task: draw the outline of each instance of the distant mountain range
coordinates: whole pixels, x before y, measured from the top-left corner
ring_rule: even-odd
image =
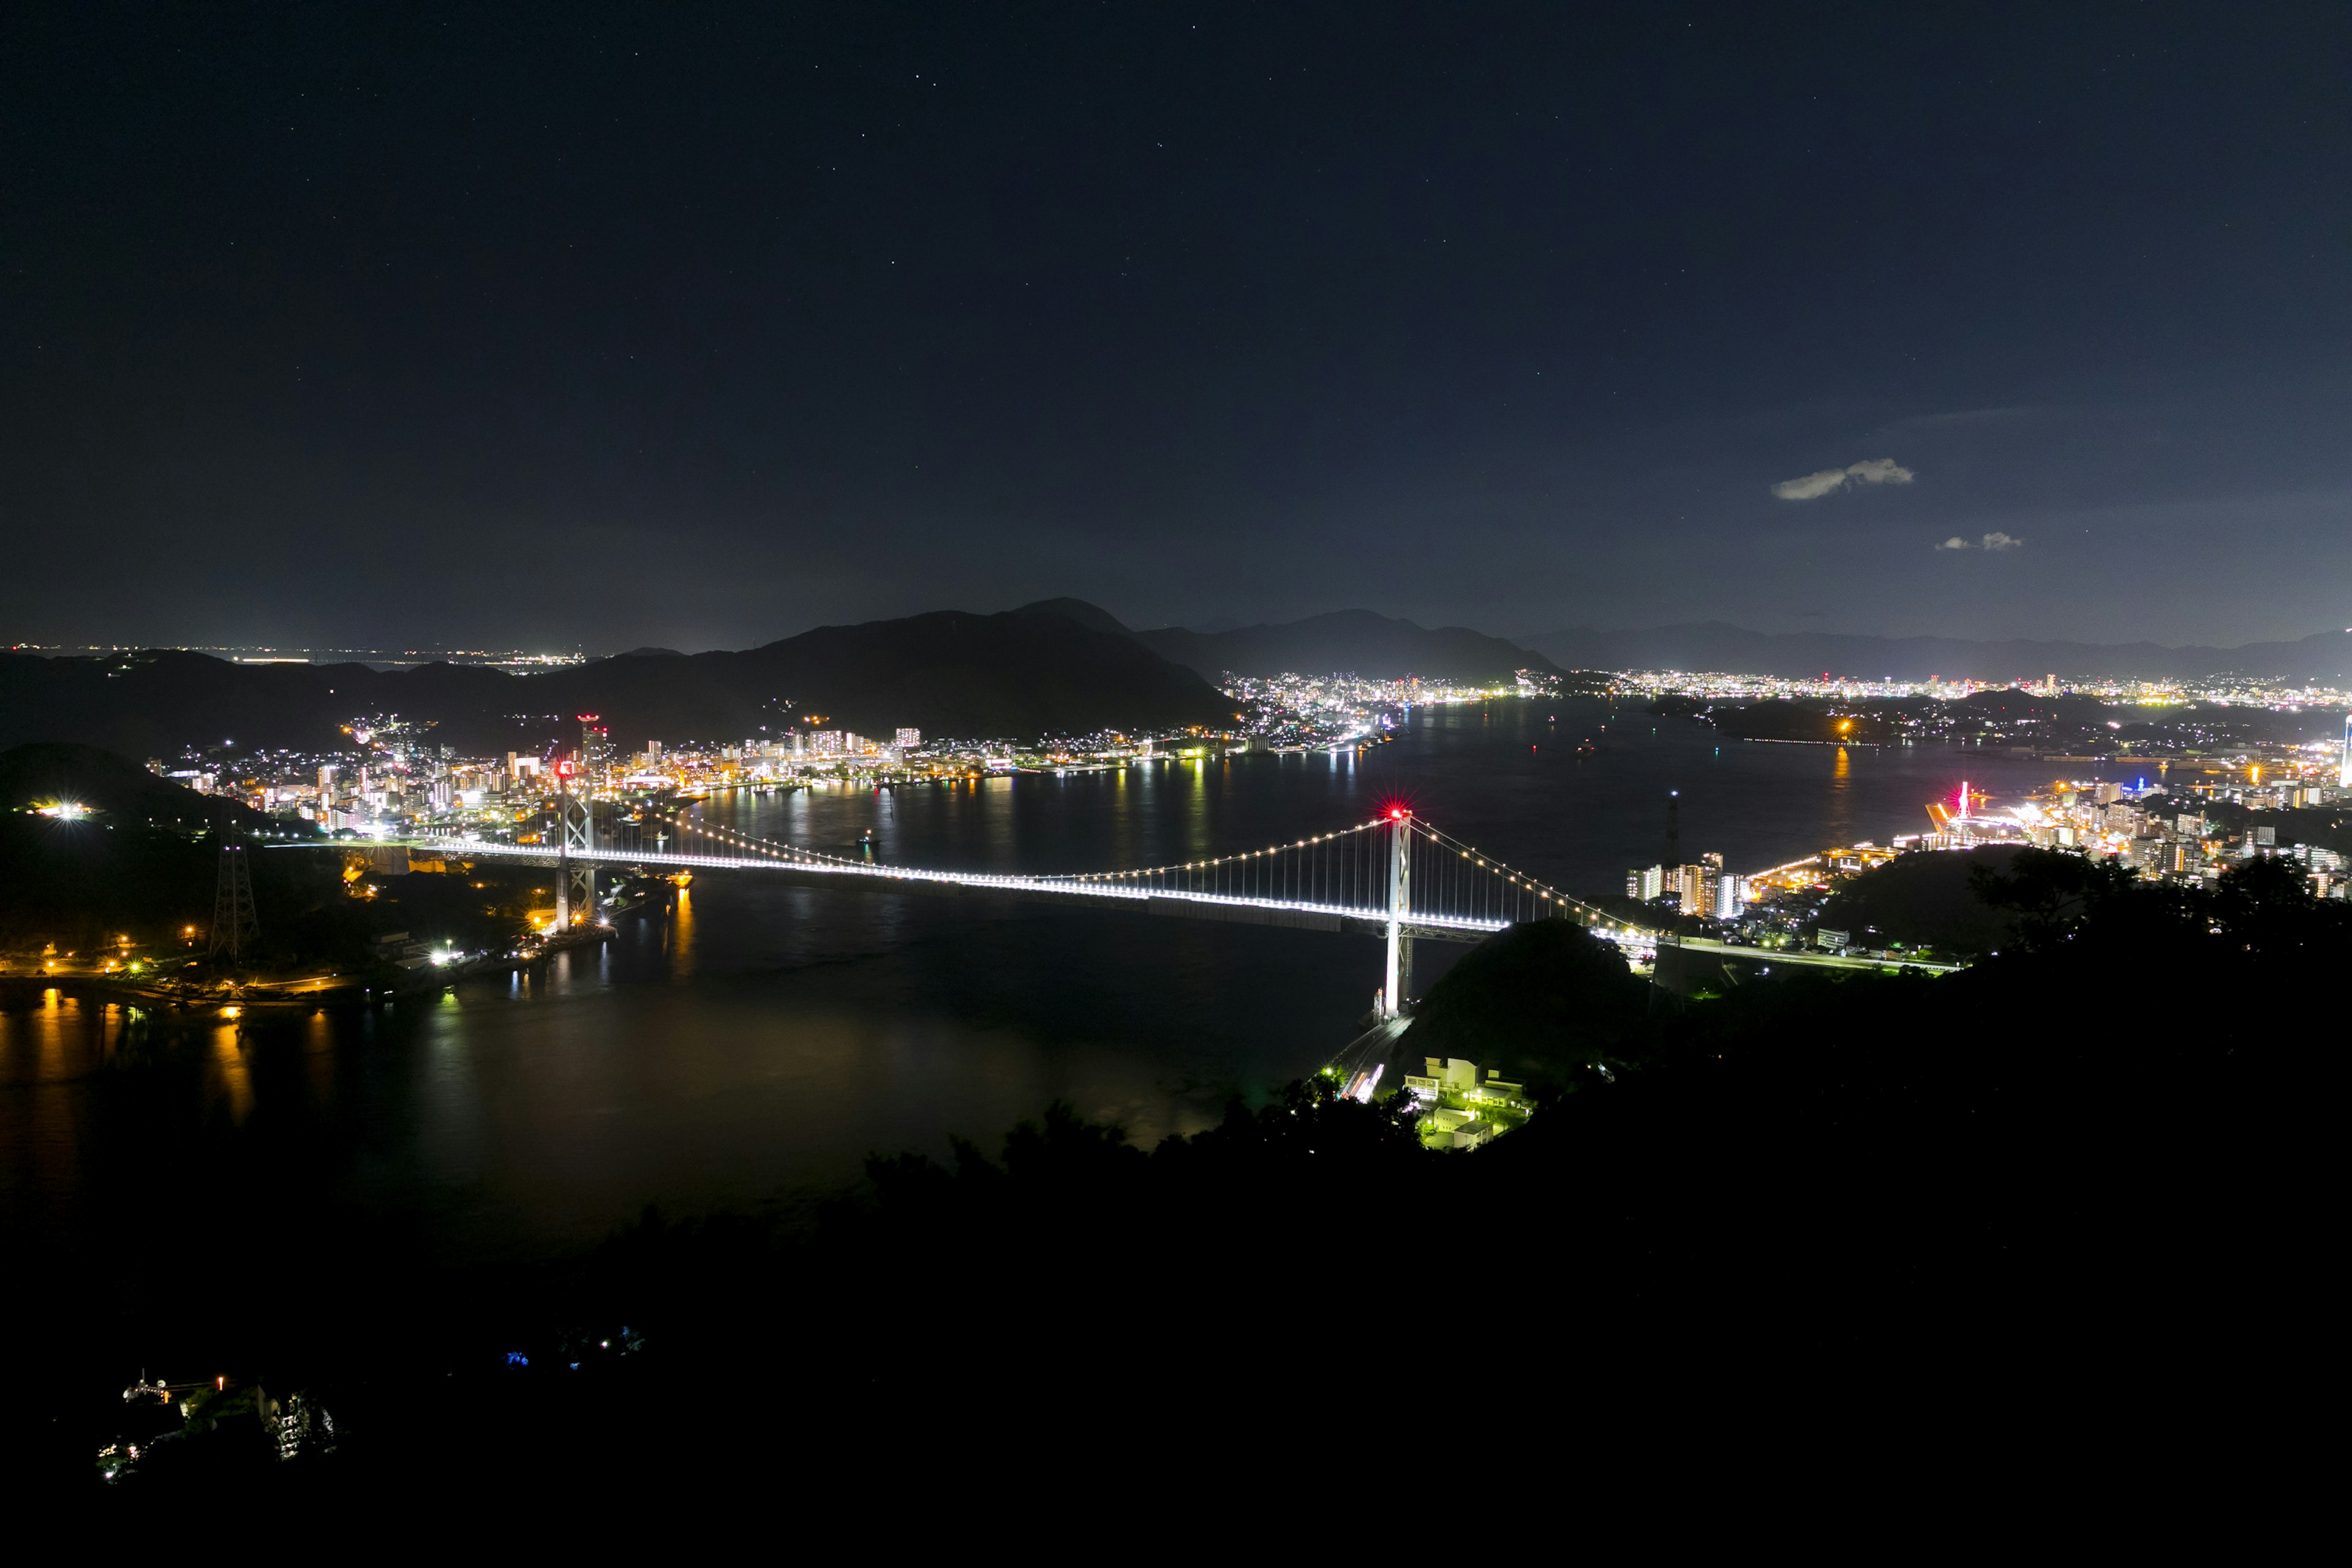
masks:
[[[1551,660],[1517,644],[1464,627],[1429,628],[1361,609],[1335,612],[1288,623],[1205,633],[1179,627],[1131,630],[1097,605],[1067,598],[1042,601],[1014,613],[1059,615],[1102,631],[1122,633],[1168,659],[1214,681],[1228,672],[1246,676],[1347,672],[1375,680],[1411,677],[1465,682],[1507,681],[1517,669],[1559,674]]]
[[[63,658],[0,653],[0,747],[46,741],[92,743],[131,757],[175,755],[190,744],[329,751],[352,717],[393,714],[436,724],[436,739],[475,754],[529,749],[573,734],[573,715],[596,712],[625,750],[648,741],[733,740],[797,726],[845,729],[878,736],[909,726],[936,737],[1035,739],[1041,735],[1232,723],[1234,709],[1211,684],[1224,675],[1351,672],[1370,679],[1507,679],[1513,672],[1672,668],[1787,675],[2007,679],[2028,677],[2192,679],[2231,671],[2259,679],[2352,679],[2352,633],[2228,648],[1756,633],[1718,622],[1613,633],[1577,627],[1514,642],[1460,627],[1430,628],[1359,609],[1221,632],[1130,628],[1091,603],[1054,598],[993,616],[945,612],[814,630],[745,651],[688,655],[652,647],[556,670],[514,675],[489,667],[439,664],[382,671],[362,665],[239,664],[184,650]]]
[[[683,655],[655,649],[526,676],[444,663],[383,672],[360,665],[243,665],[178,650],[77,658],[0,654],[0,747],[33,741],[80,741],[134,757],[175,754],[184,746],[234,741],[239,748],[331,749],[353,716],[387,714],[436,722],[436,739],[473,753],[536,749],[543,740],[576,736],[573,715],[596,712],[625,751],[648,740],[731,740],[813,724],[885,737],[905,726],[936,736],[1023,738],[1101,730],[1231,724],[1233,705],[1203,679],[1121,634],[1097,629],[1058,614],[1026,612],[985,616],[944,612],[862,625],[824,627],[747,651]]]
[[[1209,635],[1175,627],[1137,632],[1084,600],[1055,599],[990,616],[951,611],[814,630],[746,651],[688,655],[652,647],[562,669],[516,675],[488,667],[440,664],[382,670],[360,664],[243,664],[177,649],[65,658],[0,653],[0,747],[41,740],[86,742],[133,757],[174,755],[192,744],[324,751],[341,742],[341,725],[358,716],[394,715],[434,723],[436,740],[471,753],[527,750],[575,734],[573,715],[595,712],[626,750],[649,741],[732,740],[797,727],[840,728],[879,736],[910,726],[932,736],[1032,739],[1047,734],[1231,724],[1235,710],[1211,683],[1224,674],[1350,671],[1374,679],[1409,675],[1455,680],[1505,679],[1522,667],[1550,670],[1549,662],[1506,641],[1458,627],[1433,629],[1358,610]]]
[[[2062,641],[1985,641],[1937,637],[1888,637],[1822,633],[1764,634],[1716,621],[1639,630],[1568,629],[1519,638],[1520,643],[1571,668],[1610,669],[1670,668],[1801,677],[1829,675],[1917,680],[1932,676],[2003,681],[2055,673],[2063,678],[2185,679],[2232,673],[2258,679],[2336,683],[2352,677],[2352,634],[2326,631],[2295,641],[2251,644],[2237,647],[2168,647],[2148,642],[2110,645]]]

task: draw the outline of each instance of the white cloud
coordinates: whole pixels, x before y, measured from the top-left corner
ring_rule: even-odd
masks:
[[[1773,494],[1782,500],[1811,500],[1843,488],[1847,479],[1846,469],[1833,468],[1820,471],[1799,479],[1776,483],[1771,487]]]
[[[1843,468],[1823,469],[1800,478],[1773,484],[1771,488],[1773,495],[1785,500],[1802,500],[1814,499],[1845,488],[1851,480],[1867,484],[1909,484],[1915,478],[1914,472],[1890,458],[1861,460]]]
[[[1915,478],[1913,471],[1899,465],[1889,458],[1860,461],[1849,466],[1846,471],[1863,482],[1870,484],[1909,484]]]
[[[1964,537],[1955,535],[1934,546],[1937,552],[1952,552],[1979,549],[1988,552],[1998,552],[2021,548],[2024,542],[2005,532],[1996,531],[1982,534],[1980,543],[1972,543]]]

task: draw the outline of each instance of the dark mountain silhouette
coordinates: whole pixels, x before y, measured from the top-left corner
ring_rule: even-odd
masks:
[[[1672,668],[1797,676],[1822,675],[1922,679],[1933,676],[2003,681],[2053,673],[2063,677],[2172,679],[2232,673],[2264,679],[2340,680],[2352,675],[2352,634],[2324,631],[2294,642],[2256,643],[2232,648],[2164,646],[2149,642],[2105,645],[2064,641],[1980,641],[1939,637],[1890,637],[1819,633],[1764,634],[1716,621],[1640,630],[1569,629],[1524,637],[1523,644],[1570,667],[1608,669]]]
[[[41,740],[81,741],[134,756],[173,754],[188,744],[330,749],[352,716],[387,714],[435,723],[436,739],[476,752],[532,748],[543,740],[574,734],[573,715],[596,712],[625,750],[649,740],[741,739],[824,716],[824,726],[884,735],[905,725],[935,736],[1028,738],[1052,733],[1231,723],[1232,705],[1197,675],[1155,656],[1131,637],[1087,626],[1063,614],[1036,610],[987,616],[953,612],[824,628],[743,652],[628,654],[555,671],[518,676],[486,668],[437,664],[385,672],[361,666],[238,665],[198,654],[164,650],[80,659],[0,654],[0,745]]]
[[[1063,616],[1090,629],[1126,636],[1133,636],[1132,630],[1106,610],[1088,602],[1071,597],[1055,597],[1021,606],[1011,613],[1016,615],[1055,615]]]
[[[1171,627],[1134,633],[1145,647],[1213,680],[1225,672],[1258,676],[1294,672],[1310,674],[1349,671],[1370,679],[1410,677],[1462,681],[1507,680],[1517,669],[1560,673],[1552,659],[1510,642],[1464,627],[1425,628],[1408,620],[1385,617],[1366,610],[1347,610],[1279,625],[1260,625],[1226,632],[1206,633]]]
[[[1518,645],[1461,626],[1433,629],[1362,610],[1340,611],[1290,623],[1209,630],[1170,627],[1134,631],[1099,605],[1062,596],[1024,605],[1014,615],[1047,614],[1062,616],[1096,629],[1125,635],[1213,682],[1228,672],[1246,676],[1348,671],[1370,679],[1396,679],[1410,676],[1470,681],[1506,679],[1520,668],[1556,673],[1551,661]]]

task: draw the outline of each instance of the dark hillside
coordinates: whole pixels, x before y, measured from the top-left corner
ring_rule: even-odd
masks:
[[[839,724],[882,735],[903,724],[934,734],[1030,738],[1052,732],[1230,724],[1234,713],[1229,702],[1205,681],[1118,633],[1094,629],[1066,616],[1032,612],[983,616],[947,612],[854,626],[825,627],[732,657],[740,662],[727,686],[744,698],[787,691],[806,711],[812,703]]]
[[[127,934],[140,943],[175,952],[184,946],[186,927],[209,928],[220,846],[232,829],[257,845],[286,841],[289,827],[233,802],[196,794],[103,751],[75,745],[39,743],[0,752],[0,948],[20,950],[55,942],[61,951],[82,951]],[[250,862],[266,938],[282,947],[291,941],[290,919],[340,891],[336,865],[326,856],[256,850]],[[31,807],[64,801],[80,805],[87,814],[71,820],[37,815]]]
[[[1423,1057],[1461,1058],[1502,1069],[1507,1078],[1557,1084],[1571,1080],[1577,1071],[1638,1049],[1648,986],[1630,972],[1620,951],[1568,921],[1524,922],[1481,942],[1444,974],[1418,1005],[1399,1048],[1407,1072],[1418,1072]]]
[[[1978,893],[1972,880],[1979,874],[2003,875],[2014,866],[2019,850],[2006,847],[1985,847],[1965,851],[1905,855],[1842,883],[1824,909],[1820,924],[1850,932],[1856,944],[1875,949],[1899,942],[1906,946],[1927,945],[1943,953],[1981,955],[1996,952],[2015,936],[2013,912],[1991,907]]]
[[[111,752],[89,745],[51,742],[20,745],[0,752],[0,812],[15,815],[38,805],[70,801],[89,808],[95,821],[116,826],[152,826],[191,835],[204,831],[284,837],[289,826],[233,800],[197,793]]]

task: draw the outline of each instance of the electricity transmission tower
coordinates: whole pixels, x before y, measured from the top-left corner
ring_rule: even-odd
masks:
[[[233,840],[224,844],[220,854],[215,910],[211,927],[208,957],[217,959],[225,952],[233,966],[241,963],[244,952],[250,949],[257,936],[257,917],[250,880],[247,851]]]

